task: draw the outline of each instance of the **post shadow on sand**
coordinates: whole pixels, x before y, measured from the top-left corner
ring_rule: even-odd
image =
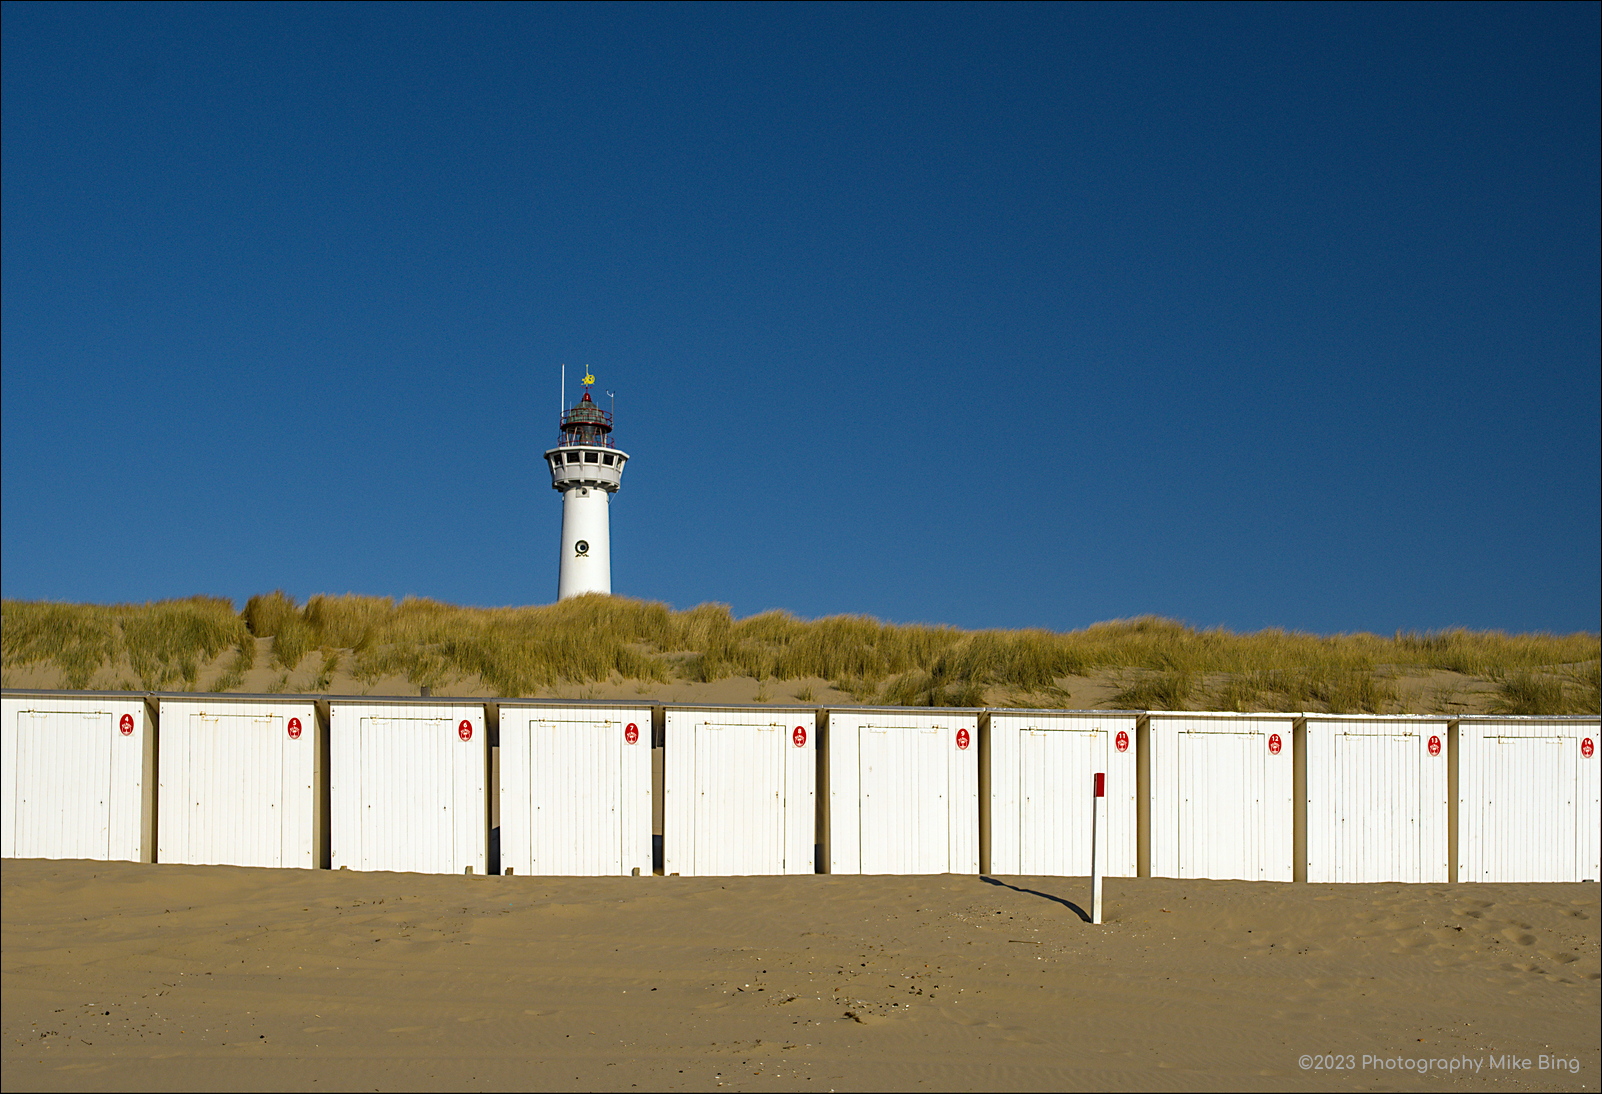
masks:
[[[1076,914],[1081,920],[1087,924],[1091,922],[1091,917],[1081,907],[1066,899],[1050,894],[1034,890],[1011,885],[994,878],[986,876],[981,876],[980,880],[986,883],[1018,892],[1036,896],[1062,905]]]

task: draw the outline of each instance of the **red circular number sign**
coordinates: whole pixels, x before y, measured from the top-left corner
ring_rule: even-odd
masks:
[[[1427,747],[1428,751],[1431,756],[1437,756],[1441,753],[1442,747],[1441,741],[1438,736],[1432,735],[1427,742]]]
[[[287,734],[293,740],[298,740],[302,735],[303,729],[301,720],[298,717],[289,719],[287,726]]]
[[[1268,741],[1268,748],[1271,754],[1278,755],[1282,749],[1282,742],[1281,737],[1277,734],[1270,734]]]
[[[807,734],[805,728],[799,725],[794,728],[792,735],[792,740],[795,747],[800,748],[805,747],[807,740]]]
[[[1127,732],[1123,731],[1119,731],[1116,735],[1115,740],[1115,746],[1117,751],[1121,753],[1126,752],[1129,746],[1129,738]]]
[[[126,713],[121,716],[119,723],[119,732],[124,736],[131,736],[134,731],[134,720],[131,715]]]
[[[1582,754],[1585,758],[1590,758],[1594,753],[1594,744],[1591,738],[1583,738],[1580,746]]]
[[[473,728],[470,720],[462,720],[459,724],[457,731],[460,739],[465,742],[470,741],[473,733]]]
[[[970,736],[967,728],[958,728],[956,735],[956,745],[959,750],[966,750],[970,744]]]
[[[639,730],[637,725],[629,722],[624,731],[625,742],[631,745],[637,743],[639,736]]]

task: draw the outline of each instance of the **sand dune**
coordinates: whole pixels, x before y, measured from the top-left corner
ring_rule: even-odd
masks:
[[[3,1082],[7,1089],[529,1088],[538,1089],[1205,1089],[1497,1087],[1595,1090],[1599,1072],[1599,903],[1597,885],[1328,886],[1146,879],[1108,881],[1109,924],[1094,928],[1079,917],[1086,881],[1060,878],[882,877],[541,879],[312,872],[23,860],[3,863]],[[1443,1076],[1362,1067],[1363,1057],[1481,1059],[1484,1070]],[[1302,1071],[1299,1055],[1352,1054],[1354,1071]],[[1529,1071],[1491,1070],[1493,1056],[1529,1058]],[[1579,1074],[1539,1067],[1541,1055],[1578,1061]]]
[[[705,682],[676,678],[666,684],[614,677],[603,681],[564,683],[541,691],[538,698],[702,705],[790,704],[849,707],[874,700],[857,698],[819,677],[778,680],[736,676]],[[1397,698],[1384,706],[1388,713],[1467,715],[1493,713],[1502,697],[1494,679],[1451,672],[1415,670],[1386,677]],[[292,673],[264,666],[248,671],[233,692],[241,694],[285,693],[331,695],[416,696],[417,685],[400,674],[365,682],[339,670],[323,683],[318,680],[319,655],[308,655]],[[1119,709],[1118,694],[1130,683],[1128,670],[1106,669],[1080,676],[1059,678],[1051,695],[1027,694],[1001,685],[984,689],[985,703],[1002,708]],[[5,668],[4,685],[10,689],[65,689],[65,674],[55,666],[35,664]],[[458,698],[505,698],[476,676],[460,676],[433,688],[434,696]],[[229,655],[224,654],[202,669],[195,690],[208,693],[225,671]],[[1212,709],[1205,696],[1219,692],[1231,678],[1226,674],[1203,677],[1203,691],[1192,707]],[[95,687],[131,687],[129,674],[118,669],[96,678]],[[258,644],[269,651],[271,639],[258,639]],[[268,653],[258,657],[258,665],[266,666]],[[350,662],[349,651],[341,651],[344,665]]]

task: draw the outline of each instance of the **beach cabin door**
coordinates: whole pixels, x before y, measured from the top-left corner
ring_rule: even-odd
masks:
[[[23,710],[17,715],[14,773],[15,780],[14,847],[6,850],[17,857],[106,860],[112,858],[112,750],[119,736],[111,712],[44,712]]]
[[[529,775],[527,780],[530,872],[537,875],[613,875],[622,873],[626,855],[620,811],[622,726],[611,720],[558,721],[530,720],[525,728]]]
[[[1057,730],[1023,729],[1019,734],[1020,810],[1020,873],[1031,875],[1088,876],[1091,870],[1090,855],[1093,812],[1092,773],[1105,770],[1105,763],[1097,765],[1106,753],[1106,733],[1099,730]]]
[[[893,727],[863,725],[858,736],[861,804],[861,872],[865,874],[920,874],[949,872],[951,868],[948,750],[944,742],[950,735],[937,726]]]
[[[1421,830],[1424,786],[1421,765],[1422,742],[1417,734],[1341,732],[1333,735],[1335,829],[1333,834],[1334,881],[1343,882],[1401,881],[1414,882],[1437,879],[1425,876]]]
[[[1492,879],[1509,882],[1578,880],[1576,847],[1580,818],[1575,806],[1577,743],[1571,736],[1489,736],[1481,748],[1484,810],[1480,820],[1486,835],[1480,877],[1471,880]]]
[[[359,772],[361,799],[360,869],[374,871],[456,872],[451,747],[456,738],[450,719],[365,717],[360,719]]]
[[[299,773],[286,770],[284,717],[273,715],[209,715],[195,712],[188,718],[187,732],[164,734],[162,754],[163,772],[158,859],[171,862],[269,867],[310,865],[284,860],[284,811],[279,800],[283,786]]]
[[[1180,800],[1178,877],[1191,878],[1262,880],[1265,876],[1262,842],[1266,818],[1263,797],[1266,781],[1264,735],[1258,733],[1181,730],[1177,735]]]
[[[787,739],[782,725],[725,725],[705,721],[694,727],[695,796],[694,801],[693,870],[698,875],[776,874],[785,872],[785,767]]]

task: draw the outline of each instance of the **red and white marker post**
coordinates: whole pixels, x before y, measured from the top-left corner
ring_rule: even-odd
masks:
[[[1105,815],[1105,773],[1095,773],[1093,777],[1094,789],[1092,827],[1092,848],[1091,877],[1092,881],[1091,920],[1093,924],[1102,924],[1103,893],[1102,875],[1104,863],[1104,851],[1106,820]]]

